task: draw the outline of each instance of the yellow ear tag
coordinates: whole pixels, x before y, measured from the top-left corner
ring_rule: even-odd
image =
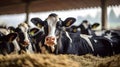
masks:
[[[34,35],[34,32],[37,30],[34,30],[29,33],[32,35]]]
[[[40,28],[42,28],[42,25],[38,24],[36,25]]]
[[[29,34],[34,35],[34,31],[33,31]]]
[[[73,32],[77,32],[77,29],[73,29]]]
[[[98,26],[93,26],[93,30],[94,29]]]
[[[66,26],[70,26],[71,22],[73,21],[71,20],[67,22]]]

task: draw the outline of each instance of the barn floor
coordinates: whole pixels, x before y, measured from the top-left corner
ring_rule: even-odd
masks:
[[[109,57],[102,58],[100,57],[96,57],[88,54],[86,55],[81,56],[71,55],[60,55],[44,54],[25,54],[21,55],[12,55],[4,56],[0,55],[0,67],[120,67],[120,55],[117,55]]]

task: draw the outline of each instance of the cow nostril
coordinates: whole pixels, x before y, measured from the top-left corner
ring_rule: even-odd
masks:
[[[46,41],[54,41],[56,39],[53,37],[48,37],[47,36]]]
[[[23,42],[28,42],[26,43],[30,42],[27,40]]]
[[[46,41],[50,40],[48,39],[50,38],[46,38]]]
[[[27,41],[24,41],[25,46],[26,45],[30,42],[26,40]]]

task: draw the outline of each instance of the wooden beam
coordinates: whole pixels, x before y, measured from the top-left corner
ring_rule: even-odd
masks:
[[[101,0],[101,9],[102,7],[101,11],[102,9],[102,14],[101,18],[102,22],[102,30],[107,30],[108,28],[107,15],[107,6],[106,1],[108,0]]]
[[[11,6],[24,4],[27,2],[34,2],[41,1],[45,1],[43,0],[16,0],[18,1],[12,0],[12,2],[8,2],[9,0],[7,2],[6,4],[6,1],[1,1],[0,4],[0,8],[3,7]]]

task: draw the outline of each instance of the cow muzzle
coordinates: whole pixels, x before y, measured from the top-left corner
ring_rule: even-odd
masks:
[[[25,42],[24,40],[21,44],[22,46],[27,47],[29,45],[29,41],[27,39]]]
[[[49,46],[53,46],[56,45],[56,38],[52,36],[48,37],[46,37],[45,40],[45,45]]]

